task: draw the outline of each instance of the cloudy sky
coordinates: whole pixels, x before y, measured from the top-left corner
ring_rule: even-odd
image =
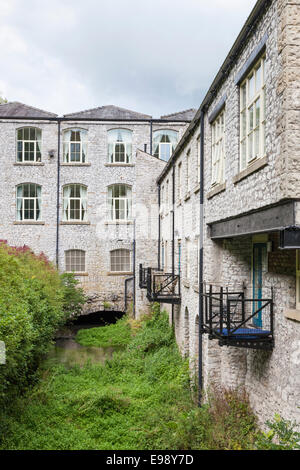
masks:
[[[154,117],[184,109],[199,106],[208,88],[255,3],[255,0],[73,0],[0,0],[0,47],[1,55],[0,92],[10,101],[19,101],[60,114],[111,104],[150,114]]]

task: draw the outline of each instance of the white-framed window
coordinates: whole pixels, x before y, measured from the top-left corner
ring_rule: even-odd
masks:
[[[87,138],[88,134],[88,131],[81,129],[74,128],[76,129],[71,129],[63,131],[63,159],[64,163],[86,163],[87,159],[87,152],[88,142]]]
[[[178,165],[178,199],[181,200],[182,198],[182,165],[181,161]]]
[[[191,264],[190,253],[190,241],[191,240],[187,239],[185,241],[185,277],[188,281],[190,278],[191,269],[190,262]]]
[[[108,131],[108,162],[118,164],[127,164],[131,162],[132,156],[132,131],[125,129],[113,129]]]
[[[41,148],[42,132],[40,129],[33,127],[26,127],[17,130],[17,162],[41,162]]]
[[[212,123],[212,182],[211,180],[212,185],[219,184],[223,183],[224,179],[224,170],[225,148],[225,110],[223,110]]]
[[[265,142],[265,56],[262,56],[257,62],[247,77],[242,83],[240,87],[240,170],[244,169],[255,159],[263,157],[266,153]]]
[[[166,211],[170,210],[169,209],[169,180],[167,180],[166,183]]]
[[[297,250],[296,253],[296,309],[299,309],[300,311],[300,250]]]
[[[200,183],[200,169],[201,155],[201,151],[200,142],[201,144],[200,136],[198,136],[197,141],[197,183]]]
[[[178,132],[173,130],[158,130],[153,133],[154,152],[154,156],[165,161],[169,160],[177,144],[178,140]]]
[[[87,221],[87,187],[83,185],[79,184],[70,184],[63,187],[63,220],[72,222],[73,221]]]
[[[191,153],[189,149],[186,156],[186,188],[187,192],[189,192],[191,188],[190,189],[191,183],[190,173],[191,167],[190,169],[191,165],[190,163],[191,157]]]
[[[33,183],[25,183],[17,186],[16,191],[16,195],[17,221],[37,221],[41,220],[41,186]]]
[[[86,251],[76,249],[72,249],[70,250],[65,251],[65,268],[66,272],[73,272],[77,273],[84,272],[86,271],[85,260]]]
[[[131,186],[124,184],[115,184],[108,187],[108,213],[110,220],[117,221],[126,221],[131,220],[132,216],[132,190]]]
[[[132,254],[130,250],[126,249],[115,249],[117,250],[112,250],[110,253],[110,268],[111,272],[132,272]]]

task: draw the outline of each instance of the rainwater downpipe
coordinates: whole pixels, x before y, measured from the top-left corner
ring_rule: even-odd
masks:
[[[172,172],[172,276],[174,280],[175,270],[175,166],[173,163]],[[172,302],[172,326],[174,326],[174,302]]]
[[[56,265],[58,270],[59,268],[59,238],[60,210],[60,150],[61,128],[61,122],[58,118],[57,122],[58,124],[58,138],[57,143],[58,147],[57,154],[57,197],[56,210],[57,208],[56,221]]]
[[[200,117],[200,219],[199,242],[199,343],[198,366],[198,386],[199,390],[198,395],[198,406],[202,407],[203,389],[203,350],[202,352],[203,344],[203,328],[202,330],[203,322],[203,262],[204,240],[204,119],[205,113],[203,109],[202,109]]]

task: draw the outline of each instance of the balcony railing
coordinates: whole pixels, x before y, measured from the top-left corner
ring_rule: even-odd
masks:
[[[251,299],[245,298],[244,290],[235,292],[224,288],[211,285],[208,286],[204,285],[203,301],[204,313],[202,331],[208,334],[210,339],[218,339],[221,346],[228,346],[243,347],[255,349],[272,349],[274,345],[274,324],[273,301],[273,291],[270,299]]]
[[[149,301],[154,302],[158,302],[179,304],[181,301],[180,276],[175,274],[169,273],[165,273],[161,270],[156,268],[144,268],[141,264],[139,267],[139,284],[140,288],[147,289],[147,297]]]

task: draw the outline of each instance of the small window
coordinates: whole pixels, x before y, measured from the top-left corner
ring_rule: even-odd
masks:
[[[27,128],[17,129],[17,162],[23,162],[21,163],[32,162],[41,162],[41,137],[42,133],[41,130],[33,127],[25,127]]]
[[[79,184],[71,184],[64,187],[63,194],[63,221],[87,221],[87,187]]]
[[[64,131],[63,136],[63,161],[66,163],[85,163],[87,160],[87,131],[80,129],[73,129]]]
[[[76,273],[85,272],[86,269],[85,264],[85,251],[81,250],[77,250],[75,249],[73,250],[69,250],[65,252],[65,268],[67,272],[74,272]]]
[[[218,117],[212,122],[212,182],[211,180],[212,185],[219,184],[223,183],[224,179],[224,169],[225,147],[225,110],[218,115]]]
[[[131,252],[130,250],[124,249],[118,249],[116,250],[111,251],[110,257],[111,261],[111,272],[132,272]]]
[[[296,309],[299,309],[300,311],[300,250],[297,250],[296,257]]]
[[[265,57],[262,57],[251,71],[240,87],[240,170],[244,169],[255,159],[263,157],[266,153],[265,140]]]
[[[124,129],[115,129],[108,131],[108,160],[110,163],[123,164],[127,164],[131,162],[132,158],[132,131]]]
[[[130,186],[122,184],[116,184],[108,187],[108,213],[110,220],[119,221],[126,221],[131,220],[132,214],[132,190]]]
[[[186,188],[187,192],[189,192],[191,188],[190,189],[191,184],[190,171],[190,159],[191,161],[190,153],[190,149],[187,153],[186,158]]]
[[[201,157],[200,136],[199,136],[197,140],[197,183],[200,183],[200,165]]]
[[[41,186],[31,183],[21,184],[22,185],[17,186],[17,198],[16,202],[17,212],[17,221],[37,221],[41,220]]]
[[[182,163],[179,163],[178,168],[178,199],[181,200],[182,196]]]
[[[177,144],[178,140],[178,132],[170,130],[158,130],[153,133],[154,149],[154,156],[165,161],[169,160]]]

